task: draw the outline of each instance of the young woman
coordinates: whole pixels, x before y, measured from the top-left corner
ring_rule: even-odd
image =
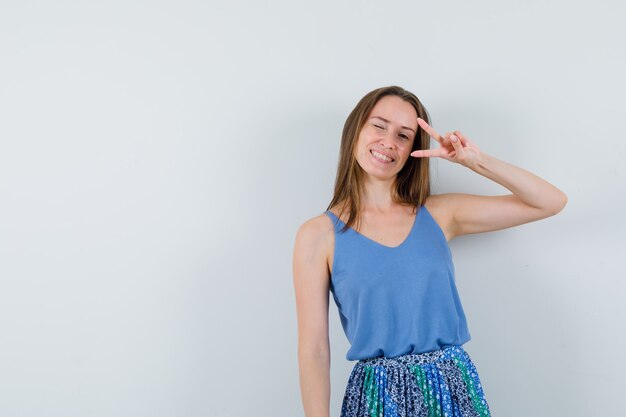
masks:
[[[329,417],[330,383],[330,356],[328,324],[329,291],[337,305],[342,325],[350,344],[346,359],[357,361],[350,375],[343,399],[341,417],[490,416],[490,411],[476,368],[462,345],[471,339],[455,281],[454,268],[448,242],[456,236],[498,230],[542,219],[559,213],[568,201],[566,195],[548,182],[527,171],[489,155],[458,130],[441,136],[432,128],[425,108],[415,95],[397,86],[375,89],[363,97],[346,120],[343,132],[334,195],[326,212],[303,223],[296,234],[293,258],[293,267],[298,327],[298,353],[302,401],[306,417]],[[508,195],[486,196],[457,193],[430,195],[429,157],[438,157],[464,166],[500,184],[512,192]],[[431,136],[440,146],[429,150]]]

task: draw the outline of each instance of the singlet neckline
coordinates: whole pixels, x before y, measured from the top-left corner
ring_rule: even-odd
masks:
[[[418,222],[418,218],[426,206],[422,205],[414,217],[413,223],[408,234],[405,238],[399,245],[395,246],[390,246],[384,245],[368,237],[357,231],[353,227],[348,227],[349,231],[350,230],[358,236],[380,247],[391,250],[398,249],[406,245],[414,233],[414,231]],[[333,216],[339,222],[343,225],[345,224],[339,217],[329,210],[326,210],[326,212]]]

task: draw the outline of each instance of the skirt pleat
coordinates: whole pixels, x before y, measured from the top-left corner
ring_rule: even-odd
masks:
[[[490,417],[490,411],[476,367],[465,350],[459,345],[452,345],[439,350],[417,354],[408,354],[391,358],[379,357],[359,360],[355,365],[348,379],[341,410],[341,417]]]

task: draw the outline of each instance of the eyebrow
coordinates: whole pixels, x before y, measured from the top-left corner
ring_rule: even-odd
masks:
[[[378,116],[373,116],[370,118],[376,118],[381,120],[387,123],[390,123],[390,121],[382,117]],[[412,131],[414,134],[415,132],[415,130],[407,126],[402,126],[403,129],[406,129]]]

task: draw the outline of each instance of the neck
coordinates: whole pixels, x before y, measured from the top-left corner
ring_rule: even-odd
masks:
[[[392,199],[392,191],[394,186],[395,178],[384,180],[369,177],[364,180],[363,194],[361,202],[363,210],[385,213],[390,211],[393,207],[397,205]]]

